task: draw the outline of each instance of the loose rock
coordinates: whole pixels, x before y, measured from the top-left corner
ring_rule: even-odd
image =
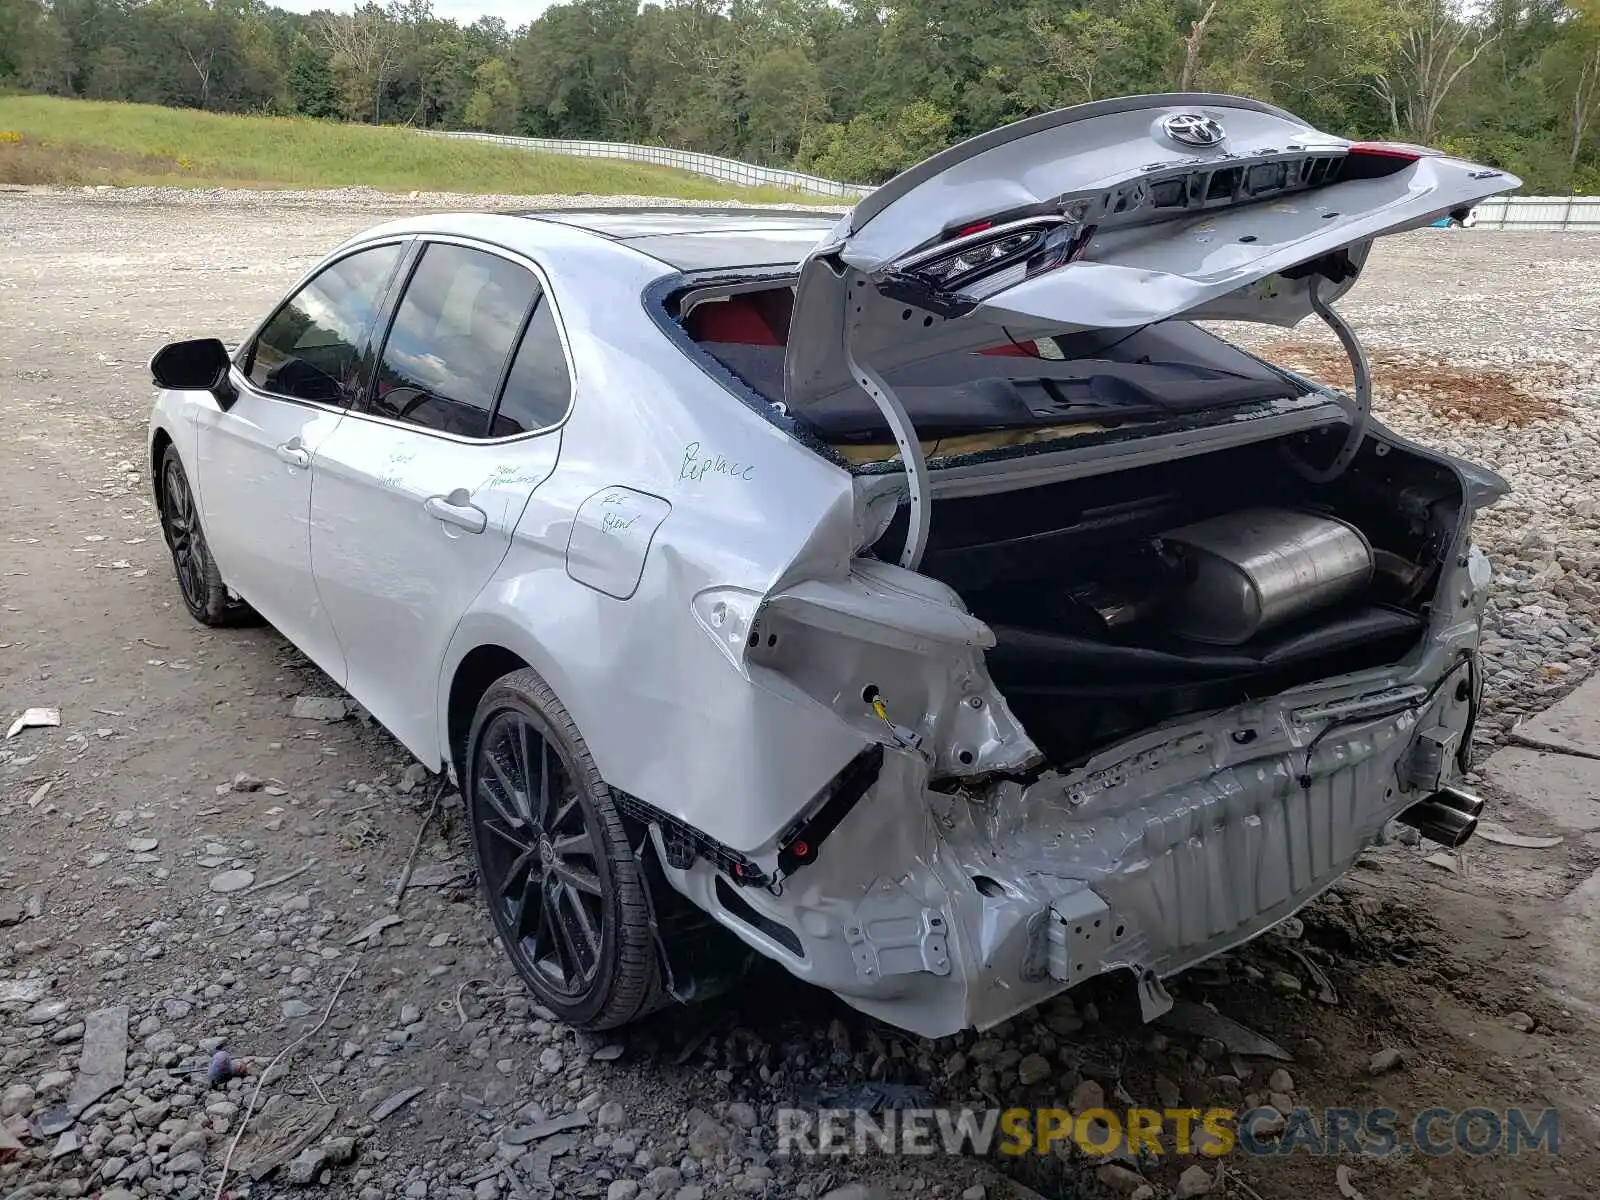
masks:
[[[209,887],[212,892],[222,894],[229,894],[241,891],[254,883],[254,873],[244,869],[234,869],[221,872],[210,879]]]
[[[1019,1082],[1024,1086],[1030,1086],[1044,1081],[1053,1075],[1054,1069],[1048,1059],[1038,1054],[1030,1054],[1023,1058],[1018,1066]]]
[[[1392,1048],[1386,1048],[1375,1053],[1372,1057],[1369,1064],[1369,1073],[1374,1076],[1385,1074],[1400,1067],[1404,1061],[1404,1053],[1398,1049]]]
[[[1116,1164],[1108,1164],[1100,1168],[1095,1174],[1100,1185],[1117,1194],[1130,1195],[1147,1183],[1137,1172]]]
[[[295,699],[291,711],[291,716],[297,719],[331,722],[344,720],[349,714],[348,702],[342,698],[332,697],[299,696]]]
[[[1191,1198],[1208,1194],[1213,1188],[1213,1178],[1206,1168],[1198,1165],[1188,1167],[1180,1176],[1176,1191],[1177,1200],[1191,1200]]]
[[[1079,1115],[1091,1109],[1101,1109],[1105,1107],[1104,1090],[1099,1083],[1091,1079],[1082,1081],[1073,1091],[1069,1100],[1069,1107],[1071,1112]]]
[[[690,1153],[701,1158],[710,1157],[729,1146],[730,1131],[709,1115],[697,1109],[691,1109],[687,1118],[687,1137]]]
[[[0,1093],[0,1117],[10,1117],[25,1114],[31,1109],[35,1101],[35,1090],[27,1084],[13,1084]]]

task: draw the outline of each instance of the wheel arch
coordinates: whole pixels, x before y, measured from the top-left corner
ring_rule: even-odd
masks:
[[[175,439],[163,425],[156,425],[152,431],[149,444],[150,485],[153,500],[159,512],[161,501],[161,483],[160,479],[162,460],[168,447],[175,445]]]
[[[656,980],[633,1018],[641,1017],[672,1000],[687,1001],[717,994],[732,986],[747,967],[749,950],[727,929],[691,899],[668,877],[658,854],[658,840],[648,834],[649,823],[635,811],[623,806],[619,795],[617,813],[629,845],[636,855],[643,909],[651,931],[650,953]],[[474,638],[469,649],[451,648],[455,664],[441,690],[444,698],[443,719],[445,753],[465,794],[468,743],[478,708],[485,694],[506,676],[525,669],[535,673],[565,709],[559,690],[530,659],[545,658],[511,631],[501,640]],[[501,641],[516,642],[530,651],[527,657]]]
[[[466,786],[465,753],[474,715],[481,698],[497,680],[515,671],[529,668],[533,665],[515,651],[492,641],[476,645],[462,654],[450,676],[443,703],[441,744],[447,764],[453,768],[461,786]]]

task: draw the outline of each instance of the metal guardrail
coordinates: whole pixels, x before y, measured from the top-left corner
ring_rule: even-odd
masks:
[[[429,135],[504,144],[530,150],[586,157],[621,159],[671,167],[743,186],[771,186],[849,200],[858,199],[874,189],[869,185],[844,183],[786,169],[766,167],[718,156],[657,146],[588,140],[531,138],[464,131],[418,130]],[[1600,232],[1600,197],[1516,196],[1491,198],[1475,206],[1476,228],[1541,231],[1588,230]]]
[[[789,170],[766,167],[712,155],[657,146],[585,140],[532,138],[463,131],[418,130],[429,135],[504,144],[530,150],[585,157],[621,159],[676,168],[712,178],[749,187],[771,186],[823,196],[856,199],[871,191],[871,186],[844,183]]]
[[[1476,228],[1540,231],[1587,231],[1600,232],[1600,197],[1513,196],[1491,198],[1475,206]]]

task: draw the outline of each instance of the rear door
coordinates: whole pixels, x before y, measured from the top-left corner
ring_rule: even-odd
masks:
[[[438,762],[436,691],[441,660],[461,615],[500,566],[529,495],[556,467],[562,423],[572,398],[572,376],[556,312],[533,264],[488,247],[459,240],[436,239],[422,245],[381,345],[368,397],[318,448],[318,472],[311,505],[313,570],[349,664],[347,689],[423,762]]]
[[[961,143],[904,172],[857,205],[802,265],[786,357],[785,400],[797,415],[857,388],[875,389],[881,373],[954,351],[1092,329],[1134,329],[1179,316],[1252,320],[1292,326],[1313,311],[1312,288],[1323,302],[1334,300],[1355,282],[1375,237],[1421,226],[1521,184],[1511,175],[1415,147],[1355,143],[1320,132],[1285,111],[1240,97],[1177,94],[1121,98],[1043,114]]]

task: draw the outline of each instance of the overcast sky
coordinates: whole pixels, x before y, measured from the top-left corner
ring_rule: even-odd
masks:
[[[453,19],[462,24],[469,24],[480,16],[493,15],[504,19],[508,27],[515,29],[531,21],[556,0],[433,0],[433,9],[436,16],[445,19]],[[355,6],[353,0],[271,0],[276,7],[303,13],[318,10],[349,11]]]

